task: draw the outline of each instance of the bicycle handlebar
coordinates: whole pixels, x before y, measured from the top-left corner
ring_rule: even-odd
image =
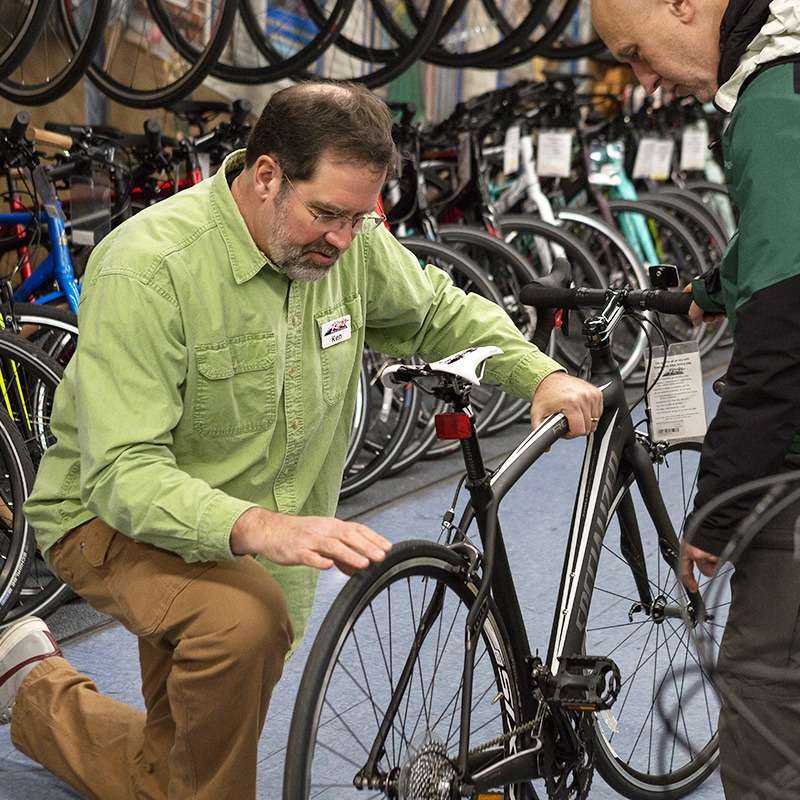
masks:
[[[20,111],[15,115],[10,127],[7,132],[7,136],[9,140],[15,143],[19,143],[24,137],[30,123],[30,113],[26,111]]]
[[[543,309],[557,309],[602,308],[608,303],[610,295],[607,290],[597,289],[549,287],[530,284],[521,289],[520,298],[523,304]],[[687,315],[692,301],[692,294],[682,292],[678,293],[662,290],[642,290],[626,292],[620,295],[622,307],[631,310],[650,310],[675,315]]]
[[[152,118],[148,118],[144,124],[144,133],[147,148],[152,155],[156,155],[161,153],[162,145],[161,127],[158,121]]]
[[[246,99],[242,98],[234,101],[232,106],[230,118],[231,118],[231,124],[237,127],[242,127],[246,122],[248,117],[252,111],[252,103]]]
[[[73,145],[73,140],[71,136],[66,135],[47,130],[34,127],[27,127],[24,134],[25,138],[31,143],[47,145],[55,147],[59,149],[70,150]]]

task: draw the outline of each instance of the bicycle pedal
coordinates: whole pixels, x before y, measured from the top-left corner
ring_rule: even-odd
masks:
[[[621,688],[621,678],[619,669],[613,660],[605,657],[585,656],[562,656],[558,673],[548,679],[546,688],[549,701],[565,709],[578,712],[595,712],[609,709],[615,701]]]

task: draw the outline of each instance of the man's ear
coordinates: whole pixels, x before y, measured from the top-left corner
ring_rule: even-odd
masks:
[[[279,164],[269,155],[261,155],[252,166],[253,176],[253,183],[256,194],[262,201],[276,195],[280,188],[282,177],[282,171]]]
[[[685,24],[691,23],[694,19],[697,13],[697,0],[663,0],[668,3],[670,13],[681,22]]]

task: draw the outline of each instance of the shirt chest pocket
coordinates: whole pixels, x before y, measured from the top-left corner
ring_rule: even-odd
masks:
[[[267,430],[274,422],[276,415],[276,374],[275,367],[276,345],[274,334],[261,332],[234,337],[196,346],[195,351],[197,379],[196,396],[193,411],[193,427],[196,432],[207,437],[230,436]]]
[[[315,315],[317,340],[320,356],[323,395],[327,404],[334,405],[340,402],[346,393],[354,368],[361,363],[360,343],[361,339],[359,332],[363,325],[363,318],[360,295],[356,295]]]

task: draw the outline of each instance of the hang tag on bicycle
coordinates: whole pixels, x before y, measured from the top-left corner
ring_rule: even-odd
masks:
[[[207,178],[211,176],[211,154],[206,152],[198,153],[198,161],[201,174],[203,179]]]
[[[70,188],[69,193],[71,242],[77,246],[93,246],[99,243],[111,229],[111,188],[108,174],[94,169],[91,176],[73,176],[70,180]]]
[[[509,127],[506,132],[505,137],[503,156],[503,172],[507,177],[515,174],[519,171],[521,130],[520,125],[516,124]]]
[[[708,154],[709,136],[707,126],[690,126],[683,130],[680,167],[681,171],[704,171]]]
[[[644,137],[640,142],[634,167],[633,174],[634,179],[647,178],[659,181],[666,181],[671,174],[675,145],[674,140],[652,137]]]
[[[664,346],[652,347],[652,364],[650,374],[651,387],[648,396],[650,437],[657,441],[675,442],[684,441],[702,441],[707,428],[701,363],[698,344],[695,340],[671,344],[665,353]]]
[[[541,177],[557,177],[568,178],[571,173],[574,130],[549,130],[539,132],[537,144],[536,165],[537,174]]]

